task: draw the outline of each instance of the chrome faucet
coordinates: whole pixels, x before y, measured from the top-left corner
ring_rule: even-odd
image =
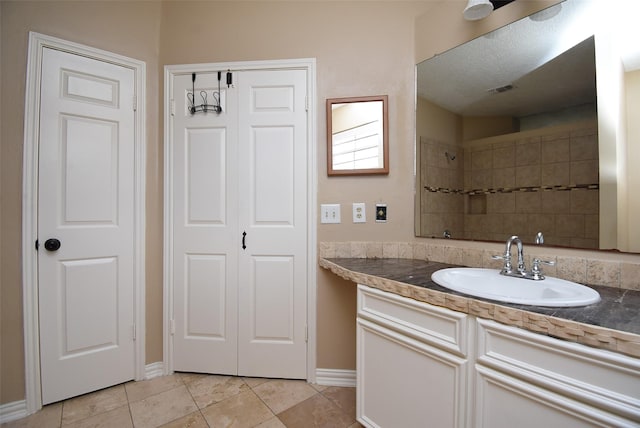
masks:
[[[525,268],[523,250],[523,244],[521,240],[518,236],[514,235],[509,238],[506,242],[506,247],[504,255],[495,255],[491,257],[494,259],[504,260],[504,264],[500,273],[503,275],[514,276],[522,276],[526,270]],[[511,259],[511,249],[514,242],[517,247],[517,267],[514,271]]]
[[[495,255],[491,257],[494,259],[504,260],[503,267],[499,274],[516,277],[525,279],[538,280],[542,280],[545,278],[540,267],[541,263],[552,266],[556,264],[554,261],[546,261],[534,257],[532,271],[527,271],[525,266],[524,259],[523,243],[519,237],[514,235],[509,238],[506,242],[505,254],[501,255]],[[516,269],[513,268],[511,252],[511,247],[515,243],[517,247],[517,265]]]

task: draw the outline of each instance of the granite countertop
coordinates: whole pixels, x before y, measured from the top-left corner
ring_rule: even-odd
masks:
[[[459,266],[442,263],[408,259],[384,259],[337,258],[333,259],[320,259],[320,266],[348,280],[428,303],[530,330],[536,332],[600,348],[611,350],[640,358],[640,291],[600,286],[589,286],[601,293],[601,301],[595,304],[580,307],[558,308],[505,303],[459,293],[440,286],[431,280],[431,274],[440,269]]]

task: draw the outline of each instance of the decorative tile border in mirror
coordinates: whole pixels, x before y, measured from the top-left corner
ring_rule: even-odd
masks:
[[[502,193],[525,192],[552,191],[568,191],[580,189],[595,190],[599,190],[599,183],[594,184],[559,185],[547,186],[529,186],[497,188],[479,189],[466,190],[462,189],[453,189],[438,187],[425,186],[424,188],[428,191],[434,193],[470,195]]]

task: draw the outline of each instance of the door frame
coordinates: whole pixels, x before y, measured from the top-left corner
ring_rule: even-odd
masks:
[[[171,116],[173,108],[172,101],[173,81],[175,76],[194,73],[213,72],[220,70],[245,71],[301,69],[307,72],[307,103],[308,118],[307,141],[308,146],[307,163],[307,208],[308,212],[307,235],[307,382],[315,382],[316,374],[316,312],[317,236],[316,202],[317,188],[316,105],[316,58],[304,58],[301,59],[253,61],[195,64],[167,65],[164,69],[164,223],[164,234],[163,257],[164,262],[163,283],[163,312],[164,316],[163,337],[163,350],[164,374],[173,374],[173,327],[171,323],[173,312],[173,235],[172,231],[173,217],[173,180],[174,168],[171,154],[172,130]]]
[[[23,313],[24,330],[26,414],[34,413],[42,407],[40,368],[39,319],[38,302],[38,253],[35,247],[38,229],[38,172],[40,87],[43,50],[49,48],[106,62],[132,69],[135,75],[135,93],[134,166],[134,303],[134,320],[137,332],[134,348],[135,356],[135,380],[142,380],[145,376],[145,208],[146,134],[145,103],[146,66],[144,62],[102,50],[30,31],[27,65],[25,100],[23,162],[22,267]]]

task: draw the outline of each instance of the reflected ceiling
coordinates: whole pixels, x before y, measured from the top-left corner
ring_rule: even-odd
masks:
[[[514,24],[506,26],[447,52],[429,59],[417,66],[418,95],[452,112],[465,116],[509,115],[519,117],[592,103],[596,102],[595,77],[595,50],[593,36],[574,46],[575,40],[570,43],[557,36],[572,23],[565,21],[576,18],[573,13],[564,13],[575,4],[565,2],[544,10]],[[447,76],[447,85],[441,85],[441,76]],[[563,7],[565,12],[558,13]]]

